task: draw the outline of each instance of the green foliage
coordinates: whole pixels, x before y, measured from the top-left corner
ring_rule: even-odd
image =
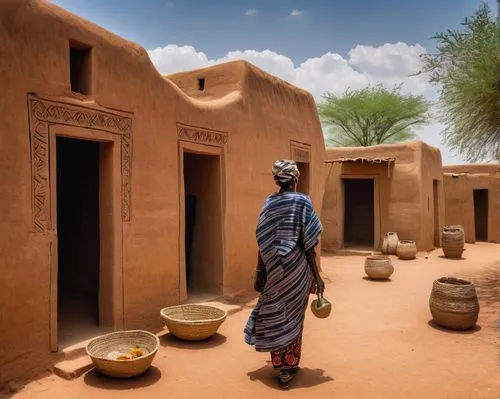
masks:
[[[353,91],[347,90],[343,96],[339,96],[329,93],[323,96],[324,100],[318,107],[320,116],[325,132],[325,137],[327,144],[338,146],[368,146],[385,143],[392,143],[404,141],[415,137],[414,128],[427,124],[429,119],[428,114],[429,104],[422,96],[406,95],[401,94],[401,86],[389,90],[379,85]]]
[[[469,161],[492,160],[500,158],[500,31],[486,3],[483,3],[472,17],[463,19],[461,30],[450,30],[437,34],[434,38],[437,42],[437,53],[423,55],[423,68],[421,73],[428,73],[432,82],[441,88],[439,107],[440,115],[447,129],[443,133],[445,142],[450,148],[461,154]]]

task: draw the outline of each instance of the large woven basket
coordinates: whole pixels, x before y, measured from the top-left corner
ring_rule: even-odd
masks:
[[[411,260],[416,258],[417,250],[415,242],[410,240],[400,240],[398,243],[397,250],[396,252],[399,259],[406,260]]]
[[[181,339],[191,341],[199,341],[204,340],[214,335],[227,316],[225,311],[215,307],[204,305],[187,304],[185,305],[174,306],[165,308],[160,311],[161,316],[165,319],[166,326],[172,334]]]
[[[443,277],[434,281],[429,301],[430,310],[434,321],[440,326],[454,330],[466,330],[472,328],[477,322],[479,311],[479,304],[475,287],[470,281],[451,277]]]
[[[145,372],[149,367],[158,350],[160,342],[157,336],[149,332],[140,330],[131,330],[127,331],[119,331],[97,337],[90,341],[85,349],[92,360],[97,371],[108,376],[120,378],[128,378],[137,376]],[[144,356],[129,360],[117,360],[112,354],[117,352],[126,354],[130,352],[136,345],[144,352]]]
[[[366,257],[365,262],[364,268],[366,273],[369,278],[377,280],[378,279],[387,279],[394,273],[394,268],[391,261],[389,257],[385,256],[370,256]]]
[[[465,239],[464,235],[464,231],[461,225],[452,225],[450,226],[445,226],[442,233],[442,249],[444,254],[446,258],[461,258],[464,248]]]

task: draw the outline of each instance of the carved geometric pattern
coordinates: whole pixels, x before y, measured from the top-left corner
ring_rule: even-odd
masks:
[[[132,157],[131,134],[121,136],[121,164],[122,186],[122,221],[130,221],[131,203],[131,183]]]
[[[203,144],[209,144],[213,145],[224,146],[228,141],[228,135],[225,133],[209,130],[203,128],[193,127],[184,125],[177,123],[178,138],[181,139],[186,140]]]
[[[131,211],[131,180],[132,158],[132,118],[111,112],[87,108],[77,105],[43,99],[29,94],[28,100],[31,152],[33,228],[37,232],[44,232],[50,230],[51,226],[50,203],[50,189],[49,156],[50,152],[49,139],[49,125],[55,124],[89,128],[105,131],[121,137],[122,196],[121,200],[122,212],[122,221],[130,221]]]
[[[34,127],[31,137],[32,179],[32,205],[35,231],[44,231],[48,229],[50,225],[50,205],[49,200],[50,196],[49,181],[49,170],[48,165],[49,161],[48,124],[46,123],[38,122]]]
[[[52,123],[72,125],[91,128],[117,134],[131,134],[132,122],[131,118],[118,115],[107,112],[84,108],[70,104],[63,104],[32,98],[31,97],[30,102],[33,114],[36,119]]]

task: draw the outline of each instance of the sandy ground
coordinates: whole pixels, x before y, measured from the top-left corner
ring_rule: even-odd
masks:
[[[467,245],[463,260],[454,261],[442,258],[441,251],[420,255],[416,261],[394,261],[395,273],[389,282],[374,282],[364,279],[363,257],[323,257],[323,269],[327,285],[325,296],[333,302],[334,310],[329,319],[316,319],[308,310],[304,334],[302,369],[289,391],[280,391],[274,379],[275,374],[268,362],[268,354],[258,353],[243,343],[242,330],[251,308],[249,303],[241,311],[228,318],[214,338],[203,343],[187,344],[168,336],[162,339],[162,346],[149,371],[141,377],[126,382],[104,378],[92,371],[74,381],[66,381],[54,376],[33,382],[13,396],[17,399],[34,398],[199,398],[269,398],[273,397],[304,398],[491,398],[500,399],[500,371],[498,337],[498,276],[500,265],[500,245],[494,244]],[[428,302],[433,280],[446,275],[471,279],[477,286],[481,304],[478,327],[472,331],[459,333],[442,330],[432,325]]]

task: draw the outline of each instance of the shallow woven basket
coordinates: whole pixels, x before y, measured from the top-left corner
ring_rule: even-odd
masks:
[[[451,277],[443,277],[434,281],[429,301],[430,310],[434,321],[440,326],[454,330],[466,330],[472,328],[477,322],[479,311],[479,304],[475,287],[470,281]]]
[[[464,235],[464,231],[461,225],[453,225],[451,226],[445,226],[442,233],[442,249],[445,257],[450,258],[461,258],[464,248],[465,239]]]
[[[401,240],[398,242],[397,251],[397,255],[399,259],[406,260],[411,260],[416,258],[417,250],[415,242],[410,240]]]
[[[214,335],[227,316],[226,312],[218,308],[210,306],[204,305],[187,304],[165,308],[160,311],[161,316],[165,319],[166,325],[168,329],[172,334],[181,339],[191,341],[200,341],[208,338]]]
[[[369,256],[365,258],[365,264],[364,266],[365,272],[369,278],[374,279],[387,279],[394,273],[394,268],[391,261],[389,257],[385,256],[377,256]]]
[[[87,353],[92,360],[97,371],[108,376],[120,378],[128,378],[137,376],[145,372],[149,367],[158,350],[160,342],[157,336],[149,332],[140,330],[128,330],[115,332],[94,338],[88,344],[86,348]],[[106,358],[113,350],[122,353],[129,353],[137,345],[144,351],[144,355],[135,359],[127,360],[115,360]]]

